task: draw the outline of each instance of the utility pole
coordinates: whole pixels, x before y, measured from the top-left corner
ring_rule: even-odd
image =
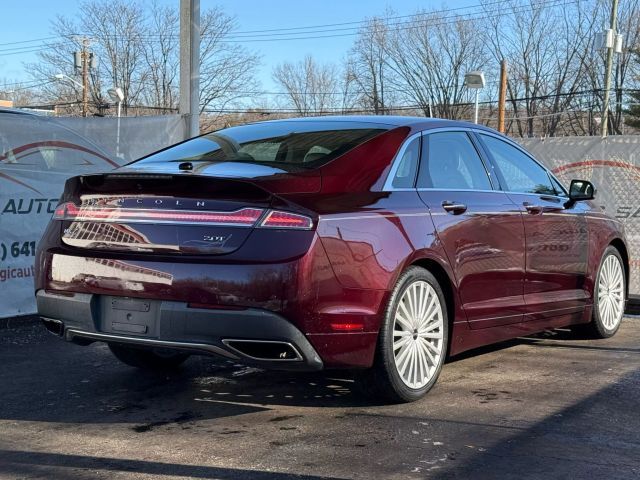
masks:
[[[82,96],[82,116],[86,117],[88,113],[89,72],[89,68],[95,69],[97,66],[97,59],[95,55],[88,50],[90,42],[88,38],[83,38],[82,41],[81,51],[74,51],[74,63],[76,74],[81,72],[82,80],[82,87],[83,91]],[[75,80],[71,79],[76,84]],[[65,76],[61,74],[58,76]]]
[[[499,95],[498,116],[498,131],[501,133],[505,133],[505,115],[506,99],[507,77],[507,62],[504,58],[501,62],[500,87]]]
[[[603,107],[602,120],[602,138],[606,138],[608,133],[608,121],[609,99],[609,93],[611,86],[611,80],[613,59],[615,44],[615,40],[617,36],[617,14],[618,0],[612,0],[612,7],[610,21],[610,27],[612,34],[612,41],[610,41],[607,49],[605,81]]]
[[[179,112],[185,119],[187,123],[186,137],[191,138],[199,135],[199,74],[200,68],[199,64],[200,50],[200,0],[180,0],[180,95]]]
[[[82,116],[87,118],[88,106],[88,68],[89,64],[88,59],[88,47],[89,41],[85,38],[83,41],[81,53],[82,65],[82,81],[83,87],[82,110]]]

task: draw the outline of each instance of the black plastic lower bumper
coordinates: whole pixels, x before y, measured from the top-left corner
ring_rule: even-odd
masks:
[[[78,293],[54,294],[41,290],[36,293],[38,313],[50,329],[70,342],[85,343],[96,341],[127,344],[141,347],[178,349],[192,353],[217,355],[243,363],[270,369],[315,371],[323,368],[323,361],[301,331],[285,319],[275,313],[256,309],[230,310],[189,308],[186,303]]]

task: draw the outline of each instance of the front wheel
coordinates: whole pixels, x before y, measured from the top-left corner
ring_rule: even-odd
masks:
[[[448,337],[448,322],[446,305],[443,292],[436,278],[428,271],[419,267],[411,267],[400,276],[392,294],[379,335],[376,355],[373,367],[360,377],[360,390],[368,390],[393,402],[405,402],[414,401],[424,396],[434,385],[440,373],[447,353]]]
[[[125,346],[118,344],[108,344],[109,348],[116,358],[127,365],[145,370],[154,371],[163,371],[175,369],[183,363],[190,356],[187,354],[169,351],[145,349]]]
[[[598,271],[594,288],[594,308],[592,321],[586,327],[590,335],[597,338],[608,338],[614,335],[619,328],[624,313],[626,290],[626,281],[622,258],[615,247],[609,246],[603,255]]]

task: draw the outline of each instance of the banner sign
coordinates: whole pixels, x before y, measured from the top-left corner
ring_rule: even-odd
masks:
[[[143,117],[113,118],[55,118],[0,112],[0,318],[35,313],[35,305],[33,289],[34,259],[37,243],[58,202],[65,180],[71,176],[107,171],[151,152],[182,140],[185,133],[184,121],[178,116]],[[640,136],[612,136],[605,140],[593,137],[568,137],[541,139],[521,139],[520,143],[554,171],[565,186],[574,178],[591,180],[598,189],[597,200],[610,214],[625,223],[631,259],[630,292],[640,296]]]
[[[0,112],[0,318],[35,313],[35,301],[33,289],[34,259],[37,244],[58,203],[66,179],[76,175],[107,171],[141,156],[184,139],[184,123],[179,116],[121,118],[120,122],[113,118],[94,118],[73,119],[44,117],[35,115]],[[117,134],[118,125],[122,131]]]

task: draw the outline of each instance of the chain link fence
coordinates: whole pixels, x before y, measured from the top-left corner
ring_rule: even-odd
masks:
[[[540,139],[522,139],[517,141],[549,167],[565,185],[569,185],[571,179],[585,179],[593,182],[597,189],[596,201],[605,207],[607,213],[623,222],[628,240],[631,268],[630,281],[630,294],[640,296],[640,136],[611,136],[605,139],[598,137],[559,137]]]

